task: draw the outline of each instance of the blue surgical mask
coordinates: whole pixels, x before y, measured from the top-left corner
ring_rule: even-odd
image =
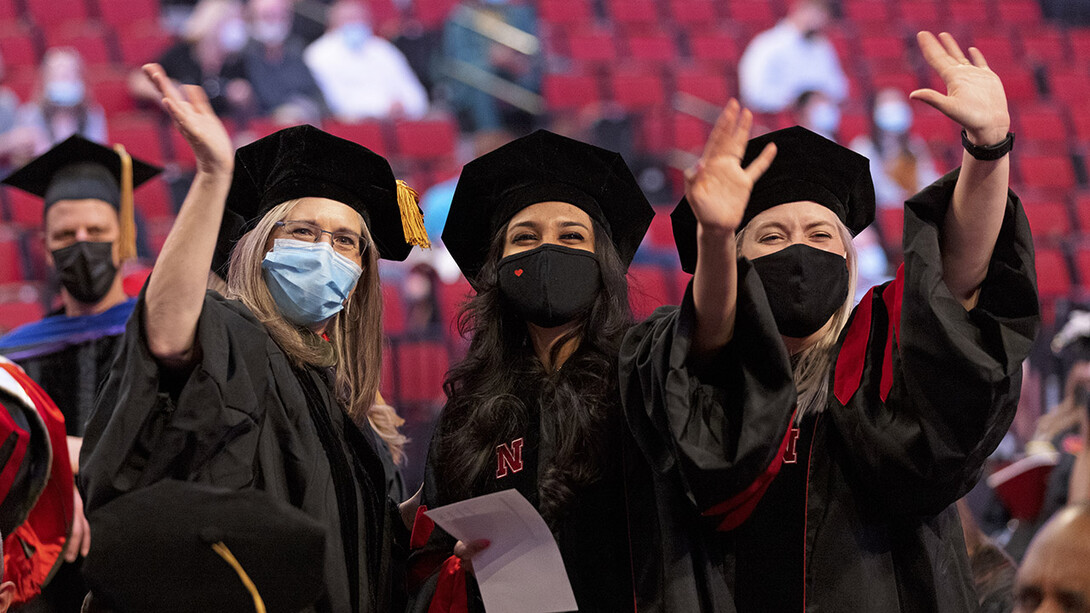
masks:
[[[249,34],[246,28],[246,24],[240,19],[232,19],[222,24],[219,31],[219,42],[224,51],[231,53],[239,52],[246,44],[249,38]]]
[[[348,48],[354,50],[358,50],[373,36],[373,31],[369,25],[361,22],[347,23],[338,30]]]
[[[312,243],[290,239],[276,239],[272,250],[267,253],[262,263],[263,275],[270,293],[286,320],[300,326],[310,326],[326,320],[340,312],[362,273],[361,267],[345,257],[336,253],[330,244],[323,241]]]
[[[897,134],[903,134],[908,130],[912,123],[913,118],[911,109],[908,104],[902,101],[886,102],[881,104],[876,107],[874,117],[875,123],[880,130],[887,132]]]
[[[838,129],[841,116],[839,109],[835,104],[822,102],[814,106],[810,112],[809,120],[814,131],[828,138],[832,139]]]
[[[48,82],[45,87],[45,96],[51,103],[57,106],[68,107],[75,106],[84,100],[85,88],[83,81],[65,79]]]

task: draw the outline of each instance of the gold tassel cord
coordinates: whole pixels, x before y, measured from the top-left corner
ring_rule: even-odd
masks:
[[[262,599],[255,585],[236,558],[233,555],[224,542],[220,541],[211,545],[212,549],[219,555],[236,571],[241,581],[252,596],[256,613],[266,613],[266,608]]]
[[[431,244],[426,231],[423,220],[423,214],[419,206],[419,194],[402,180],[397,180],[397,199],[406,243],[425,248],[430,248]]]
[[[133,166],[132,159],[122,144],[115,144],[113,148],[120,158],[121,165],[120,198],[119,214],[120,232],[118,243],[120,260],[125,261],[136,257],[136,230],[134,216],[133,185]]]

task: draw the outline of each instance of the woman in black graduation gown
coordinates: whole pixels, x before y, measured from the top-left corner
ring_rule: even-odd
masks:
[[[687,559],[671,559],[672,568],[697,564],[691,575],[707,576],[706,567],[723,558],[705,545],[701,524],[635,450],[619,406],[617,359],[620,344],[631,323],[625,272],[649,224],[653,212],[619,155],[540,130],[467,164],[460,177],[443,240],[477,291],[462,316],[462,331],[473,337],[467,358],[451,370],[446,381],[447,402],[431,444],[421,499],[422,507],[433,507],[504,489],[516,488],[541,512],[556,537],[580,611],[663,610],[667,591],[674,610],[687,610],[700,601],[696,583],[663,585],[661,547],[685,539],[694,546]],[[736,453],[716,476],[715,489],[724,496],[736,496],[764,471],[771,441],[782,438],[793,396],[783,391],[790,379],[738,393],[728,391],[726,378],[700,372],[701,363],[689,364],[688,347],[681,342],[661,349],[665,360],[677,360],[674,402],[704,414],[719,414],[754,405],[783,417],[767,419],[737,439]],[[409,578],[412,611],[481,610],[473,581],[466,576],[460,559],[472,557],[476,544],[458,544],[419,513],[413,531]],[[768,362],[781,364],[769,373],[788,371],[786,353],[767,338],[743,362],[756,371]],[[719,594],[727,590],[721,573],[698,583]],[[655,517],[656,509],[669,509],[666,520]],[[695,321],[690,308],[685,322]]]
[[[905,203],[905,262],[894,281],[875,288],[853,309],[851,300],[856,266],[850,238],[873,220],[874,195],[865,159],[798,127],[750,140],[718,141],[714,132],[702,161],[691,175],[686,197],[672,216],[682,266],[698,274],[706,266],[728,271],[728,294],[720,308],[739,313],[731,344],[738,353],[755,349],[743,337],[743,271],[757,270],[760,308],[771,314],[792,360],[797,410],[764,479],[745,497],[722,503],[700,498],[699,487],[725,443],[696,429],[669,429],[688,416],[660,400],[670,389],[661,387],[657,363],[645,361],[668,324],[654,319],[628,336],[622,358],[626,407],[640,445],[653,463],[677,463],[680,484],[709,515],[748,505],[753,511],[742,523],[725,523],[716,538],[732,562],[724,566],[735,595],[720,611],[975,611],[977,603],[954,502],[977,482],[985,459],[1008,429],[1018,398],[1021,365],[1036,332],[1039,320],[1030,232],[1017,198],[1008,189],[1009,117],[1001,83],[975,48],[967,59],[951,36],[918,35],[923,55],[946,83],[948,95],[922,89],[911,96],[937,108],[965,128],[963,165]],[[775,160],[745,199],[728,181],[772,142],[779,149]],[[717,307],[701,302],[698,287],[696,309]],[[710,228],[723,238],[709,241]]]
[[[364,148],[306,125],[285,129],[238,150],[232,159],[230,141],[199,86],[186,86],[184,99],[157,65],[144,69],[163,94],[165,106],[195,151],[199,170],[127,329],[120,356],[99,398],[83,448],[81,477],[90,515],[116,497],[166,478],[193,481],[234,489],[258,488],[305,511],[326,527],[325,594],[315,609],[332,612],[387,612],[399,606],[397,565],[392,564],[393,533],[400,526],[385,494],[386,477],[366,418],[377,393],[381,359],[381,301],[376,258],[404,259],[410,249],[401,214],[421,227],[415,200],[396,183],[386,160]],[[216,251],[222,259],[230,248],[226,297],[203,289]]]

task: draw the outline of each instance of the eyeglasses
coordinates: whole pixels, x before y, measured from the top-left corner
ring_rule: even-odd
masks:
[[[307,242],[317,243],[323,234],[330,234],[331,242],[335,250],[350,257],[359,256],[365,253],[368,243],[363,240],[360,234],[348,230],[332,232],[325,230],[313,223],[306,221],[288,221],[276,221],[275,226],[282,229],[294,239]]]

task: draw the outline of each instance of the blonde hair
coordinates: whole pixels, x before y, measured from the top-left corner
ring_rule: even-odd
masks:
[[[847,295],[844,302],[831,317],[832,325],[811,345],[791,357],[793,368],[793,377],[797,394],[797,402],[796,423],[806,415],[823,411],[827,401],[832,368],[835,362],[834,350],[841,332],[849,321],[854,305],[854,299],[857,283],[857,256],[850,231],[838,218],[836,222],[837,230],[845,248],[849,279]],[[737,248],[740,255],[746,232],[746,227],[737,234]]]
[[[382,323],[382,300],[377,267],[377,250],[361,217],[361,234],[370,246],[364,256],[363,271],[345,306],[327,326],[326,333],[334,348],[338,361],[335,371],[334,388],[337,400],[355,423],[360,427],[371,426],[384,439],[396,461],[400,460],[405,439],[396,429],[404,421],[390,418],[387,411],[375,404],[381,375]],[[262,266],[267,244],[278,222],[284,220],[299,201],[295,199],[276,205],[248,232],[238,241],[231,254],[226,297],[239,300],[262,322],[274,340],[297,368],[320,362],[321,355],[318,349],[308,344],[303,331],[283,318],[265,283]]]

